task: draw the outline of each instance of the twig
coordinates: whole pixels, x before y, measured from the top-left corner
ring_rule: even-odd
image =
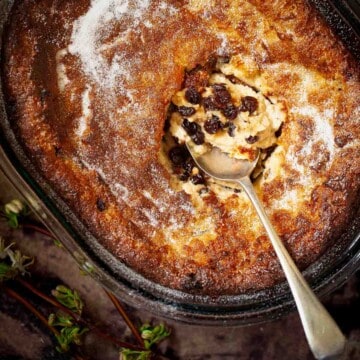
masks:
[[[29,302],[19,294],[6,286],[3,286],[3,288],[8,295],[21,303],[37,317],[54,335],[59,336],[60,332],[48,323],[48,321],[43,314],[42,314]],[[74,358],[77,360],[85,360],[83,357],[78,354],[74,354]]]
[[[118,299],[112,294],[106,290],[105,291],[108,296],[120,314],[127,325],[130,329],[137,341],[141,347],[136,346],[125,342],[119,341],[106,334],[103,333],[95,327],[91,326],[87,321],[81,318],[64,306],[54,299],[50,297],[38,290],[29,283],[22,279],[18,279],[19,282],[35,294],[56,307],[60,309],[64,312],[70,316],[76,321],[85,325],[91,330],[95,332],[98,336],[103,338],[121,347],[140,351],[144,351],[144,342],[141,336],[136,327],[130,319]],[[23,229],[29,229],[40,233],[54,239],[53,234],[45,228],[29,223],[23,223],[22,225]]]
[[[64,306],[55,299],[45,294],[39,290],[35,288],[32,284],[20,278],[16,280],[33,293],[41,298],[59,309],[73,318],[77,322],[82,324],[86,326],[100,337],[120,347],[131,349],[137,351],[143,351],[145,347],[141,347],[126,342],[120,341],[107,334],[104,333],[96,327],[92,325],[87,321],[81,318],[76,314],[69,309]]]
[[[141,336],[137,329],[133,323],[128,316],[126,312],[119,301],[113,294],[108,291],[104,289],[105,292],[113,303],[116,308],[130,329],[136,339],[141,346],[144,346],[144,341]]]
[[[71,316],[74,320],[79,321],[81,321],[80,317],[60,303],[55,299],[49,296],[48,296],[36,288],[31,284],[25,280],[21,278],[17,278],[16,280],[33,293],[49,303],[58,308],[67,314]]]
[[[54,235],[48,230],[47,229],[40,226],[29,223],[23,223],[21,224],[23,229],[27,229],[35,231],[47,236],[54,239]]]
[[[3,286],[3,288],[8,295],[21,303],[29,310],[35,315],[36,315],[41,322],[52,332],[56,335],[58,336],[60,335],[59,331],[55,329],[55,328],[48,324],[48,320],[29,302],[19,294],[6,286]]]

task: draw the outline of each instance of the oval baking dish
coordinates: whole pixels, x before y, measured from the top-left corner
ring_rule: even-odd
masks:
[[[0,129],[0,166],[7,177],[24,196],[47,226],[64,245],[83,269],[129,304],[139,308],[146,308],[158,315],[192,323],[208,324],[241,325],[265,321],[279,317],[293,309],[294,305],[286,283],[282,283],[264,290],[247,292],[239,295],[222,295],[218,296],[198,295],[168,288],[146,278],[121,262],[99,242],[40,174],[18,139],[11,126],[11,120],[7,117],[5,104],[1,92]],[[334,245],[327,250],[319,259],[306,269],[304,273],[314,290],[321,298],[339,286],[358,268],[360,261],[360,233],[359,208],[351,224]],[[350,2],[312,1],[333,29],[342,39],[359,62],[359,46],[360,42],[359,21],[356,12],[356,2]],[[14,1],[0,1],[1,32]]]

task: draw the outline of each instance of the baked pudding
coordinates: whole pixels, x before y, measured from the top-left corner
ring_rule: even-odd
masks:
[[[121,261],[145,277],[167,287],[187,292],[212,295],[233,294],[270,287],[283,278],[276,256],[252,206],[242,190],[230,184],[215,182],[196,168],[182,143],[189,137],[202,152],[208,146],[218,146],[237,158],[252,158],[260,148],[260,161],[252,176],[255,187],[273,224],[294,259],[301,268],[308,266],[333,244],[348,225],[359,201],[360,187],[359,66],[308,1],[240,1],[77,0],[16,0],[4,36],[2,74],[8,114],[15,132],[29,157],[49,184],[64,200],[99,241]]]

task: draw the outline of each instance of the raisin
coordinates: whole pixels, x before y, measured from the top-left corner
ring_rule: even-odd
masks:
[[[230,61],[230,56],[228,55],[222,55],[224,56],[220,56],[218,59],[218,61],[224,64],[228,64]]]
[[[280,137],[282,133],[283,123],[281,123],[280,127],[278,129],[275,133],[276,138],[277,137]]]
[[[214,72],[218,61],[218,57],[213,54],[212,54],[207,60],[204,67],[209,73],[213,73]]]
[[[200,174],[198,174],[191,176],[191,182],[196,185],[204,184],[205,182],[205,180],[202,174],[198,173]]]
[[[230,103],[231,101],[231,96],[229,92],[226,88],[224,84],[216,84],[212,86],[214,91],[214,101],[218,108],[222,109],[226,107],[226,105]]]
[[[203,105],[206,111],[217,110],[218,108],[216,103],[214,97],[208,97],[203,99]]]
[[[102,212],[105,211],[106,207],[105,202],[100,198],[98,198],[96,202],[97,209]]]
[[[51,94],[48,90],[44,89],[43,88],[40,92],[40,100],[42,104],[46,101],[46,100]]]
[[[185,99],[192,104],[198,104],[201,102],[201,98],[200,94],[196,89],[194,86],[190,86],[185,92]]]
[[[180,106],[178,107],[178,111],[182,116],[186,117],[184,116],[190,116],[194,114],[195,114],[196,110],[192,107]]]
[[[188,180],[190,176],[189,173],[185,172],[181,174],[179,178],[181,181],[186,181]]]
[[[61,155],[62,151],[61,147],[57,146],[54,146],[55,157],[56,155],[57,157]]]
[[[177,111],[178,108],[177,105],[176,105],[172,102],[171,102],[168,107],[168,111],[167,109],[168,114],[170,114]]]
[[[165,133],[169,131],[171,125],[170,124],[170,117],[168,116],[165,120],[164,127],[164,131]]]
[[[189,121],[189,120],[185,118],[183,121],[182,126],[185,130],[188,135],[191,136],[196,134],[200,127],[197,123]]]
[[[204,143],[205,138],[205,134],[201,131],[201,126],[194,122],[189,121],[188,119],[184,119],[182,125],[182,126],[194,142],[195,144],[200,145]]]
[[[173,164],[177,166],[181,165],[185,162],[189,155],[188,151],[185,146],[174,146],[169,152],[169,157]]]
[[[245,139],[247,143],[252,144],[256,143],[259,139],[258,136],[251,136],[251,135]]]
[[[214,134],[221,130],[223,126],[218,116],[214,115],[212,115],[211,119],[207,120],[204,125],[204,130],[210,134]]]
[[[191,158],[187,159],[182,165],[182,166],[186,173],[190,174],[195,166],[195,163],[193,159]]]
[[[225,109],[223,109],[222,113],[223,113],[225,117],[231,120],[233,120],[237,117],[238,113],[238,109],[232,104],[228,104]]]
[[[265,160],[269,157],[270,157],[274,150],[276,149],[277,145],[272,145],[274,146],[271,146],[267,148],[262,150],[262,152],[264,155],[263,161],[264,160]]]
[[[226,126],[228,129],[228,135],[231,137],[235,137],[235,131],[236,127],[234,123],[232,122],[228,122],[227,121]]]
[[[180,180],[183,181],[187,181],[189,178],[194,167],[195,167],[195,163],[193,159],[190,157],[182,164],[182,168],[184,169],[183,173],[180,176]]]
[[[192,135],[191,138],[196,145],[202,145],[204,143],[205,139],[205,134],[200,130],[199,130],[195,133],[197,134]]]
[[[239,109],[240,112],[249,112],[250,116],[252,114],[257,110],[258,106],[258,100],[255,98],[251,96],[246,96],[242,98],[242,103]]]

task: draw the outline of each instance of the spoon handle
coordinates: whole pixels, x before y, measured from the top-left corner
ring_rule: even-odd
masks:
[[[264,226],[279,260],[288,282],[298,310],[308,343],[316,359],[324,359],[338,355],[344,350],[346,339],[332,318],[313,292],[290,256],[267,216],[263,207],[256,194],[249,177],[244,177],[238,181],[250,199],[256,210],[260,219]]]

